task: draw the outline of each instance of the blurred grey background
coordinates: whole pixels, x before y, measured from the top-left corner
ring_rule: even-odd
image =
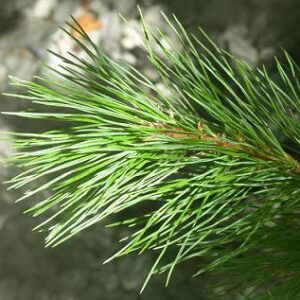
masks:
[[[205,295],[202,288],[205,283],[200,279],[190,279],[190,265],[179,267],[175,272],[170,286],[166,290],[163,276],[156,276],[143,294],[139,295],[139,290],[153,259],[151,256],[121,258],[106,265],[101,264],[119,247],[117,242],[122,235],[122,230],[105,230],[101,224],[97,225],[56,249],[44,249],[43,235],[30,231],[39,221],[21,213],[28,207],[29,203],[14,204],[20,192],[6,190],[6,186],[1,185],[0,211],[0,300],[103,300],[149,299],[183,300],[206,299],[211,295]],[[126,61],[141,70],[154,81],[160,84],[157,75],[148,65],[137,34],[130,27],[140,30],[140,20],[137,8],[138,3],[142,9],[146,20],[150,25],[158,27],[169,32],[160,14],[161,9],[167,13],[175,13],[189,31],[196,31],[198,26],[202,27],[214,38],[217,43],[255,66],[265,63],[271,71],[274,66],[272,59],[274,55],[281,55],[280,47],[285,48],[298,62],[300,58],[300,29],[299,25],[300,7],[300,0],[183,0],[91,0],[88,9],[92,17],[86,29],[100,47],[115,59]],[[46,52],[46,47],[63,54],[67,51],[79,51],[70,39],[58,29],[73,15],[78,18],[83,16],[86,2],[77,0],[0,0],[0,92],[16,92],[9,84],[8,74],[24,79],[30,79],[41,72],[40,60],[56,67],[59,63]],[[36,124],[1,115],[0,123],[1,131],[7,131],[29,129],[36,130]],[[1,111],[15,111],[28,107],[28,103],[0,95]],[[9,141],[1,140],[0,145],[0,157],[8,157],[13,151]],[[1,182],[7,180],[15,174],[17,170],[0,167]],[[128,20],[129,26],[120,19],[119,12]],[[176,38],[170,34],[176,44]]]

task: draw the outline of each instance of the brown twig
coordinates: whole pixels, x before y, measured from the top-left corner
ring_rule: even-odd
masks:
[[[212,144],[238,152],[242,152],[248,154],[253,157],[261,160],[270,161],[283,161],[291,164],[296,166],[289,171],[295,174],[300,174],[300,162],[295,159],[286,153],[284,157],[280,157],[275,155],[271,153],[271,150],[268,151],[256,150],[249,146],[242,144],[244,138],[241,134],[236,142],[231,142],[224,138],[224,136],[218,135],[210,135],[205,132],[204,124],[201,122],[198,123],[198,133],[188,133],[179,128],[170,126],[171,125],[161,123],[157,123],[147,122],[148,126],[152,128],[161,129],[161,133],[166,136],[174,138],[179,138],[197,140],[211,142]]]

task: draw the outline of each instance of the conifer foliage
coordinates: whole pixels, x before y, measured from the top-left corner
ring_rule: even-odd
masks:
[[[36,228],[47,231],[46,246],[56,246],[88,227],[103,220],[118,219],[113,225],[129,226],[131,234],[122,241],[122,248],[112,258],[131,253],[153,252],[157,258],[145,281],[144,288],[154,273],[166,271],[168,283],[176,266],[188,260],[193,260],[199,264],[196,275],[209,271],[227,272],[221,284],[226,295],[247,292],[247,299],[276,298],[280,295],[295,300],[300,294],[300,242],[299,203],[300,164],[298,160],[300,148],[300,102],[299,67],[286,52],[282,63],[275,59],[278,74],[276,82],[263,67],[256,69],[221,49],[201,29],[198,36],[188,34],[177,19],[165,19],[180,41],[181,46],[178,50],[161,31],[150,28],[143,22],[147,58],[158,73],[168,93],[161,89],[133,67],[111,60],[90,39],[78,24],[72,27],[81,37],[74,37],[89,59],[82,59],[74,55],[61,57],[62,67],[58,70],[52,70],[34,82],[13,79],[13,84],[25,88],[26,92],[16,96],[33,102],[40,110],[11,113],[15,116],[33,119],[58,121],[57,129],[38,133],[23,132],[14,134],[16,153],[9,161],[24,170],[9,182],[11,188],[29,188],[19,200],[29,198],[48,189],[51,195],[28,210],[34,217],[46,213],[48,218]],[[43,179],[42,184],[33,189],[31,183]],[[48,113],[43,106],[51,107]]]

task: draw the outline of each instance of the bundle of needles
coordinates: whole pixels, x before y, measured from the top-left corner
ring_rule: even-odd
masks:
[[[157,257],[144,282],[143,290],[153,274],[165,272],[167,285],[176,266],[190,260],[197,266],[196,276],[208,271],[218,275],[218,291],[222,299],[235,299],[298,299],[300,295],[300,228],[299,216],[300,174],[300,125],[299,121],[300,101],[299,67],[285,51],[281,62],[275,59],[278,80],[274,82],[265,67],[255,68],[218,47],[200,28],[198,36],[187,33],[175,16],[164,19],[177,36],[180,44],[178,50],[160,30],[150,28],[143,20],[144,42],[148,60],[159,74],[163,90],[132,66],[109,59],[78,24],[70,25],[77,35],[71,35],[89,58],[83,59],[74,54],[65,57],[55,54],[63,61],[60,69],[49,68],[46,74],[31,82],[13,79],[13,85],[24,88],[25,92],[13,96],[33,102],[36,110],[10,113],[18,117],[57,122],[57,128],[44,132],[21,132],[13,134],[16,153],[7,161],[24,170],[9,182],[11,189],[28,189],[19,201],[48,190],[50,197],[36,204],[27,211],[35,216],[51,212],[51,216],[36,228],[47,233],[46,246],[56,246],[97,222],[114,220],[112,225],[129,226],[129,236],[122,241],[123,245],[110,259],[134,252],[138,253],[151,252]],[[41,178],[44,182],[33,188],[31,183],[39,183]]]

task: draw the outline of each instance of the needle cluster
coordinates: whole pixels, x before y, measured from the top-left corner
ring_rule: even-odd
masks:
[[[50,211],[52,215],[37,227],[41,230],[47,230],[46,246],[56,246],[90,226],[114,216],[119,220],[112,225],[130,226],[130,235],[121,242],[125,244],[112,258],[135,252],[140,254],[146,251],[155,253],[157,258],[146,279],[143,289],[154,273],[167,272],[167,284],[175,267],[190,259],[200,264],[195,275],[214,270],[229,272],[222,283],[225,294],[247,291],[247,299],[283,295],[290,295],[292,300],[299,297],[300,265],[299,253],[300,227],[299,221],[300,169],[299,157],[300,143],[300,101],[299,68],[288,54],[284,52],[284,63],[275,60],[278,75],[276,81],[270,76],[265,68],[253,68],[243,61],[221,49],[200,29],[199,36],[188,34],[177,19],[165,19],[177,35],[181,45],[178,50],[161,31],[152,29],[143,22],[147,58],[158,73],[168,93],[164,92],[135,68],[109,59],[78,25],[71,27],[79,33],[79,38],[73,37],[89,58],[82,59],[73,54],[61,58],[62,64],[60,70],[53,70],[49,66],[50,73],[32,82],[13,80],[14,84],[25,88],[26,93],[17,95],[34,103],[41,110],[13,113],[13,115],[33,119],[57,121],[57,129],[38,133],[14,133],[16,153],[9,161],[24,170],[9,182],[11,188],[29,188],[19,201],[47,190],[51,195],[27,210],[36,217]],[[39,181],[43,177],[45,182],[32,189],[30,183]],[[51,107],[48,113],[43,106]]]

